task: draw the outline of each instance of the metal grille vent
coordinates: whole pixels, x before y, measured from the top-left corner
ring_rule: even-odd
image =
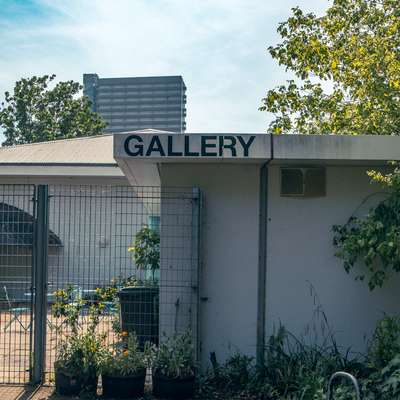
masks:
[[[300,197],[321,197],[326,195],[326,170],[322,167],[314,167],[302,168],[286,167],[281,169],[281,189],[280,187],[281,196]]]

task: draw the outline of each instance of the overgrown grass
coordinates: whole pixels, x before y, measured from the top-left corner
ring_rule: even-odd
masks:
[[[400,318],[386,316],[379,322],[369,345],[367,354],[362,355],[339,349],[333,336],[330,331],[325,335],[324,340],[310,344],[303,339],[296,338],[281,325],[269,339],[265,351],[265,365],[256,366],[254,359],[236,352],[226,362],[219,364],[214,354],[211,359],[212,368],[200,379],[199,399],[242,399],[265,400],[325,400],[329,378],[335,371],[345,371],[355,376],[359,381],[364,400],[387,400],[400,399]],[[345,382],[338,382],[334,394],[334,400],[355,400],[354,391]]]
[[[200,388],[200,393],[203,398],[231,398],[274,399],[291,399],[314,400],[323,399],[329,377],[338,370],[343,370],[358,376],[362,375],[363,364],[355,358],[351,358],[349,351],[342,355],[335,344],[328,346],[317,345],[311,346],[296,338],[281,326],[274,335],[270,337],[266,349],[265,365],[257,367],[253,358],[236,353],[223,364],[214,363],[213,367],[201,383]],[[342,393],[341,400],[347,399],[345,390],[341,389]]]

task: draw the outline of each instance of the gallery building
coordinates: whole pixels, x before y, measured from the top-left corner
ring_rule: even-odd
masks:
[[[371,183],[366,172],[371,169],[388,169],[388,160],[400,160],[400,137],[394,136],[277,135],[224,133],[178,134],[155,130],[140,130],[110,135],[0,148],[0,289],[6,287],[12,304],[32,309],[23,322],[28,327],[33,315],[42,315],[42,328],[47,329],[52,291],[73,284],[83,296],[120,279],[142,275],[128,250],[140,230],[147,225],[160,235],[160,258],[158,276],[158,297],[156,325],[160,340],[163,336],[191,329],[198,357],[204,367],[213,351],[220,361],[237,350],[262,359],[267,338],[282,324],[294,335],[307,337],[319,323],[323,312],[340,348],[363,351],[378,319],[385,313],[399,313],[398,290],[400,279],[394,276],[384,288],[370,292],[366,284],[355,280],[346,273],[333,245],[333,225],[346,223],[351,215],[362,216],[385,196],[379,187]],[[44,332],[19,333],[25,339],[25,347],[20,344],[0,364],[0,382],[29,382],[30,348],[36,348],[35,337]],[[57,340],[48,339],[44,346],[48,355],[35,363],[34,374],[51,376]],[[42,258],[37,259],[37,227],[46,224],[49,242],[41,241]],[[6,344],[16,328],[0,332],[0,348],[8,348]],[[44,272],[40,290],[36,271]],[[5,321],[0,308],[0,325]],[[7,307],[0,294],[0,306]],[[36,298],[49,300],[38,304]]]
[[[390,136],[281,135],[245,134],[197,134],[179,135],[128,133],[114,135],[114,156],[121,169],[132,185],[159,184],[161,189],[171,187],[195,187],[201,193],[203,205],[201,212],[201,242],[199,254],[199,324],[202,356],[205,361],[212,350],[222,357],[236,350],[261,357],[266,338],[281,324],[297,336],[307,335],[315,322],[317,310],[323,310],[338,343],[344,349],[362,350],[376,323],[385,313],[398,313],[400,309],[397,299],[400,280],[394,276],[385,288],[371,293],[365,283],[357,282],[344,271],[341,260],[335,257],[332,228],[336,224],[344,224],[355,212],[357,216],[365,215],[372,206],[384,198],[380,187],[372,184],[366,172],[371,169],[387,168],[387,160],[400,160],[400,137]],[[163,223],[163,209],[161,201],[161,227]]]

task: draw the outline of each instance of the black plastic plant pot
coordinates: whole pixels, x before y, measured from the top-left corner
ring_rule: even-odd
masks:
[[[55,374],[55,378],[56,392],[61,395],[71,396],[75,396],[84,393],[96,395],[98,378],[94,373],[88,376],[83,375],[81,376],[72,376],[64,372],[65,371],[56,370]]]
[[[195,377],[177,378],[170,378],[154,372],[152,379],[153,389],[153,395],[158,398],[175,399],[186,399],[190,398],[194,396],[195,388]]]
[[[159,336],[159,287],[127,287],[122,289],[117,293],[120,301],[120,322],[122,331],[131,332],[135,332],[140,347],[142,350],[146,341],[153,343],[157,345]]]
[[[146,376],[146,371],[144,368],[142,372],[134,376],[118,376],[102,375],[103,397],[108,398],[121,398],[121,399],[142,397],[144,393],[145,380]]]

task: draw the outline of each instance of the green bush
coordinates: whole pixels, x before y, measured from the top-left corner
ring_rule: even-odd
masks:
[[[400,317],[396,316],[386,316],[378,322],[375,331],[369,344],[368,355],[369,362],[371,367],[377,369],[381,369],[386,367],[390,361],[400,354]]]
[[[117,342],[109,345],[103,350],[99,364],[100,374],[115,377],[127,377],[139,375],[145,373],[151,357],[152,349],[147,342],[143,352],[139,348],[137,337],[134,333],[122,332]]]
[[[195,376],[195,370],[194,349],[192,343],[190,330],[183,334],[176,334],[170,337],[161,343],[155,353],[152,363],[153,373],[162,375],[171,378],[183,378]]]

